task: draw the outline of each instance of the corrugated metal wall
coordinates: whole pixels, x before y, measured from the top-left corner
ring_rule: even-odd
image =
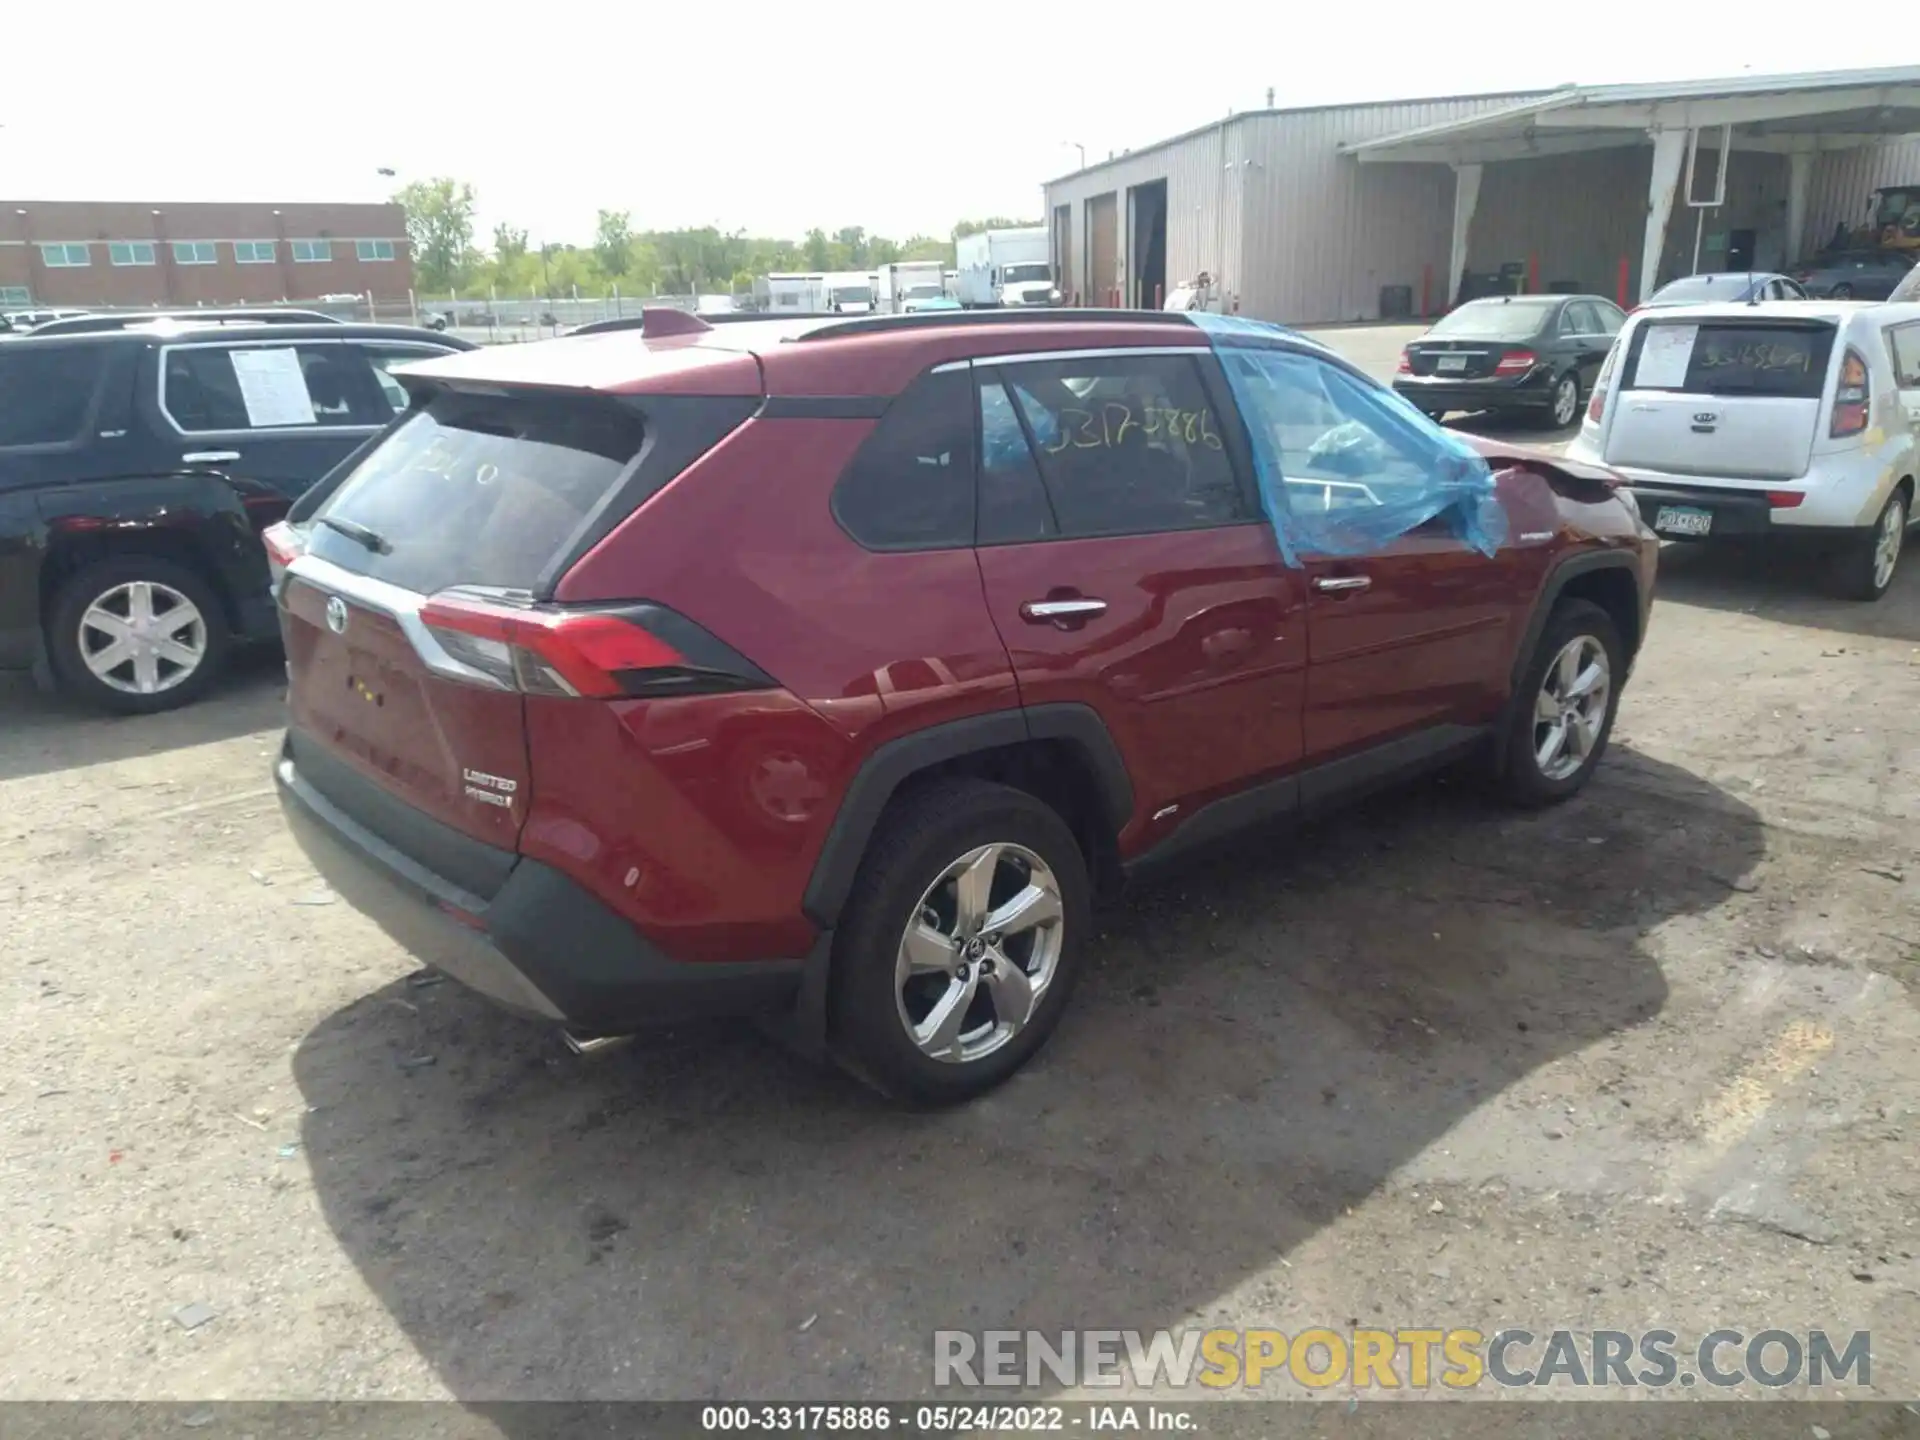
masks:
[[[1126,283],[1127,237],[1117,236],[1111,253],[1119,274],[1091,275],[1089,269],[1091,238],[1086,206],[1090,197],[1114,195],[1116,224],[1127,214],[1126,191],[1133,186],[1164,179],[1167,184],[1167,284],[1171,287],[1190,279],[1202,269],[1217,274],[1226,270],[1228,245],[1220,243],[1223,232],[1231,241],[1235,227],[1225,207],[1231,185],[1222,165],[1223,126],[1217,125],[1107,163],[1046,187],[1047,214],[1065,205],[1069,212],[1070,271],[1065,291],[1079,294],[1081,304],[1103,304],[1105,289]]]
[[[1338,151],[1340,144],[1456,119],[1513,103],[1513,95],[1254,114],[1242,121],[1247,149],[1240,166],[1246,185],[1245,263],[1236,269],[1244,314],[1301,324],[1377,317],[1381,286],[1410,285],[1417,313],[1425,271],[1431,265],[1435,302],[1444,290],[1451,236],[1453,177],[1447,166],[1423,164],[1361,164]]]
[[[1204,269],[1216,275],[1252,317],[1304,324],[1375,318],[1383,285],[1408,285],[1417,312],[1425,282],[1436,310],[1448,300],[1453,176],[1443,164],[1360,164],[1338,150],[1343,143],[1447,121],[1511,104],[1523,94],[1243,114],[1047,185],[1048,214],[1068,206],[1072,263],[1065,289],[1091,304],[1128,276],[1127,189],[1153,180],[1167,181],[1167,284],[1171,289]],[[1479,272],[1538,254],[1541,284],[1569,278],[1600,294],[1615,294],[1620,256],[1629,258],[1629,296],[1637,295],[1650,146],[1487,165],[1469,247],[1469,266]],[[1803,252],[1817,246],[1840,220],[1863,222],[1868,194],[1877,186],[1920,181],[1920,136],[1865,149],[1819,156],[1811,178]],[[1787,165],[1779,155],[1737,151],[1729,178],[1729,205],[1706,221],[1709,235],[1753,227],[1759,236],[1754,264],[1763,268],[1792,262],[1784,232]],[[1114,195],[1113,275],[1088,279],[1087,198]],[[1696,212],[1676,203],[1661,268],[1663,278],[1690,271]]]
[[[1810,174],[1804,252],[1813,252],[1831,236],[1837,223],[1844,223],[1851,229],[1865,224],[1870,219],[1867,207],[1874,188],[1920,183],[1920,137],[1904,137],[1883,145],[1851,151],[1826,153],[1816,157]]]

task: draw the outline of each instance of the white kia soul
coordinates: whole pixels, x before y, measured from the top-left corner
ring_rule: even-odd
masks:
[[[1636,312],[1622,329],[1600,373],[1571,457],[1609,465],[1627,478],[1646,522],[1665,539],[1798,540],[1831,550],[1836,581],[1850,597],[1877,601],[1892,581],[1907,527],[1915,520],[1915,485],[1920,476],[1920,304],[1823,301],[1675,306]]]

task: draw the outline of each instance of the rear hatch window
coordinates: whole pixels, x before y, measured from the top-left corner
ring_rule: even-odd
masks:
[[[1626,389],[1734,396],[1763,396],[1817,400],[1823,391],[1834,335],[1832,323],[1817,321],[1732,320],[1705,323],[1656,319],[1642,325],[1631,342],[1626,369]]]
[[[541,394],[471,394],[447,391],[437,394],[362,459],[315,512],[306,535],[312,552],[341,566],[423,594],[460,584],[536,592],[617,490],[638,456],[645,436],[641,415],[620,401],[603,397]]]

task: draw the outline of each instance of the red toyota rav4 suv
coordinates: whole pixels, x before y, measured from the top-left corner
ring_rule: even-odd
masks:
[[[762,1012],[891,1093],[923,1103],[961,1099],[1005,1079],[1035,1052],[1060,1018],[1088,945],[1096,890],[1248,822],[1315,811],[1391,777],[1476,752],[1508,795],[1534,805],[1571,795],[1599,759],[1650,605],[1656,546],[1608,472],[1522,452],[1489,453],[1506,536],[1490,556],[1434,521],[1347,558],[1283,551],[1261,498],[1249,425],[1208,333],[1183,314],[1053,311],[718,325],[661,311],[638,330],[463,354],[401,370],[412,409],[312,492],[269,535],[290,671],[290,724],[276,774],[287,817],[320,872],[417,955],[503,1004],[596,1038],[697,1014]],[[1266,506],[1372,506],[1405,468],[1406,432],[1341,413],[1339,398],[1383,389],[1307,338],[1271,331],[1319,399],[1273,430],[1285,483]]]

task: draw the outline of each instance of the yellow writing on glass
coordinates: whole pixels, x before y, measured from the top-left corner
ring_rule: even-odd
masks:
[[[1165,438],[1220,451],[1222,444],[1209,411],[1109,402],[1096,411],[1064,407],[1059,413],[1059,434],[1043,450],[1051,455],[1070,449],[1117,449]]]

